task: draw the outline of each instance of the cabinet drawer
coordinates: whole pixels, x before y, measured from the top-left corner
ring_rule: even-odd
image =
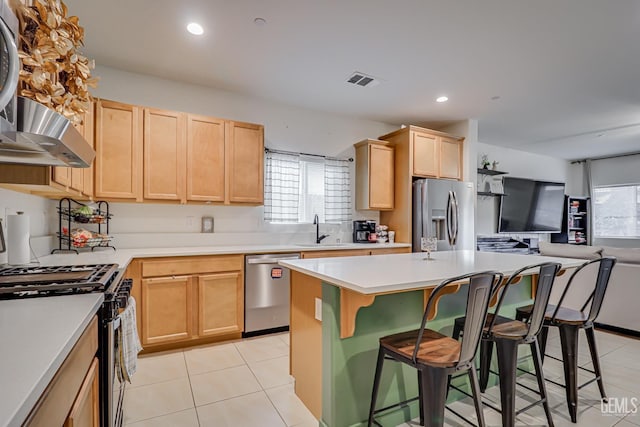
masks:
[[[177,257],[144,260],[142,264],[142,277],[185,275],[210,272],[237,271],[243,271],[244,260],[242,255],[225,255],[223,256],[211,256],[175,258]]]

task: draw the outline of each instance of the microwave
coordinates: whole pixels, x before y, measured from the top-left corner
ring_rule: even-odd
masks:
[[[16,42],[19,29],[17,17],[13,12],[10,7],[7,0],[0,0],[0,135],[15,140],[15,136],[17,128],[16,112],[17,108],[17,87],[19,79],[20,64]]]

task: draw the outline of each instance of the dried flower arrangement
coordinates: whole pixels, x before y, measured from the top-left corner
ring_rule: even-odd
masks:
[[[96,87],[97,79],[91,77],[91,71],[94,67],[94,63],[81,54],[79,50],[83,45],[84,29],[79,25],[77,16],[67,17],[67,6],[60,0],[12,0],[12,6],[20,22],[20,37],[18,48],[21,62],[20,79],[18,94],[37,101],[57,111],[75,124],[81,124],[83,113],[90,108],[92,98],[87,88]]]

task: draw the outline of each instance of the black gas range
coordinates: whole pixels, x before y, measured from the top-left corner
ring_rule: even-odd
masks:
[[[117,264],[91,264],[93,265],[8,267],[0,268],[0,300],[59,296],[99,292],[103,294],[104,301],[98,313],[99,325],[99,343],[98,356],[100,360],[100,388],[101,426],[118,427],[123,425],[123,404],[125,384],[120,382],[116,373],[117,366],[116,357],[118,353],[118,338],[120,327],[119,313],[127,307],[133,281],[123,278],[125,272],[118,270]]]

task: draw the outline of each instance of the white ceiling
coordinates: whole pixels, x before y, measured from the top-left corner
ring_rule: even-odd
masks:
[[[86,31],[86,55],[107,66],[249,94],[297,106],[397,124],[439,125],[467,118],[478,118],[481,142],[571,159],[640,151],[640,0],[518,0],[319,0],[65,0],[71,14],[78,15]],[[355,70],[381,78],[382,84],[368,89],[347,84],[345,80]],[[187,33],[184,26],[194,20],[205,26],[205,35],[198,38]],[[434,99],[445,93],[450,101],[439,105]],[[254,24],[255,17],[265,18],[267,25],[261,27]]]

